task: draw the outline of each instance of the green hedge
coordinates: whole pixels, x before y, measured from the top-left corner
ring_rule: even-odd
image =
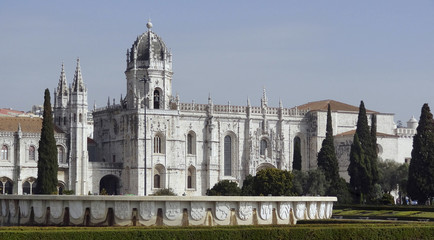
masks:
[[[133,239],[222,239],[226,240],[249,239],[326,239],[431,239],[434,234],[434,224],[428,223],[380,223],[352,223],[338,224],[334,223],[328,224],[305,224],[293,226],[246,226],[224,227],[195,227],[177,228],[119,227],[98,227],[92,228],[70,227],[65,228],[45,227],[8,227],[0,228],[0,239],[53,239],[57,240],[66,239],[75,239],[79,240],[92,239],[120,239],[124,240]]]
[[[373,210],[383,210],[404,211],[419,211],[430,212],[434,212],[434,206],[425,206],[421,205],[417,206],[395,205],[359,205],[335,204],[332,209],[344,209]]]

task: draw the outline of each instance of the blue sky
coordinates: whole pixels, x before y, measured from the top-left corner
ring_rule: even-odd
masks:
[[[182,102],[206,103],[210,93],[215,104],[245,105],[248,97],[253,105],[259,105],[264,86],[271,106],[277,106],[280,98],[285,107],[292,107],[312,101],[332,99],[357,106],[363,99],[368,109],[396,114],[395,120],[407,121],[412,115],[419,117],[423,103],[434,104],[434,1],[225,1],[16,1],[2,0],[0,4],[0,78],[1,84],[0,107],[21,110],[29,110],[33,104],[42,104],[44,88],[52,90],[57,87],[62,61],[65,65],[68,82],[72,82],[76,58],[80,57],[83,77],[88,89],[89,105],[105,106],[108,96],[118,101],[121,94],[125,96],[126,83],[124,74],[126,49],[130,47],[137,36],[146,31],[146,20],[151,17],[155,31],[172,50],[174,63],[173,94],[178,93]]]

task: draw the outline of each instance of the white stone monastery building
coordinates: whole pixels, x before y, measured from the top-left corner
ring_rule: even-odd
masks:
[[[148,31],[138,37],[127,52],[126,80],[127,88],[126,97],[121,97],[120,104],[108,102],[106,107],[92,110],[93,118],[88,118],[87,88],[84,83],[78,60],[72,84],[69,88],[63,67],[54,97],[54,122],[56,126],[55,136],[58,148],[59,171],[58,175],[60,191],[68,189],[79,195],[98,194],[103,188],[110,194],[121,194],[148,195],[162,188],[172,188],[175,193],[196,196],[205,195],[206,190],[221,180],[227,179],[241,183],[246,176],[264,168],[293,169],[294,146],[299,144],[302,158],[302,171],[317,168],[317,156],[326,133],[327,104],[331,104],[333,125],[341,175],[348,179],[349,151],[357,121],[358,107],[331,100],[312,102],[293,108],[284,108],[281,102],[278,107],[269,106],[265,89],[259,106],[252,106],[248,99],[245,106],[217,105],[209,98],[207,104],[181,103],[180,98],[172,94],[172,55],[162,38],[152,31],[152,23],[147,22]],[[38,117],[23,117],[6,114],[0,118],[0,194],[32,194],[37,176],[37,151],[42,119]],[[411,156],[412,137],[415,133],[417,122],[413,117],[406,128],[396,128],[393,114],[368,111],[368,117],[377,114],[378,146],[380,158],[403,162]]]

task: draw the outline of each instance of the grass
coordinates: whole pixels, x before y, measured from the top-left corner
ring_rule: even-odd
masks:
[[[333,216],[349,216],[372,217],[386,217],[390,218],[395,217],[400,218],[398,217],[413,218],[417,219],[422,218],[429,218],[434,220],[434,212],[416,211],[404,211],[382,210],[365,210],[343,209],[335,209],[337,210],[333,210]]]

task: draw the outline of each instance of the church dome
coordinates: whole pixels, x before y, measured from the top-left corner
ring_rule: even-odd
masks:
[[[151,29],[153,25],[150,21],[147,24],[148,31],[139,36],[133,44],[130,51],[129,61],[134,61],[135,58],[138,61],[146,61],[153,60],[162,61],[167,59],[169,55],[169,51],[161,37],[154,33]]]

